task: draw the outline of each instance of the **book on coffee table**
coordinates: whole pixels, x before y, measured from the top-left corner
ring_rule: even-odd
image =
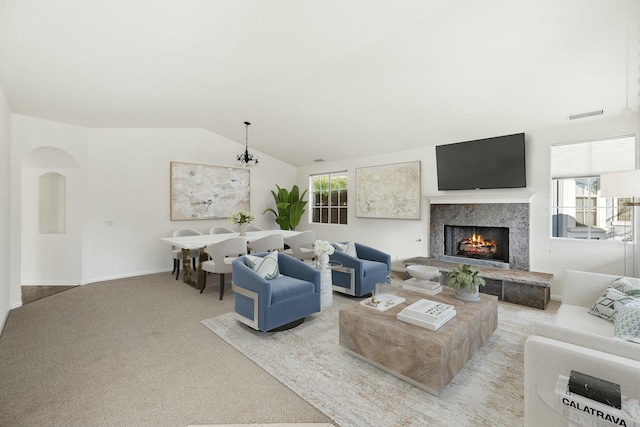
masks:
[[[454,307],[452,305],[425,299],[421,299],[406,307],[401,312],[414,318],[432,322],[436,322],[444,318],[448,317],[450,312],[454,311]]]
[[[435,295],[442,292],[442,287],[439,282],[429,281],[419,281],[413,278],[411,279],[405,280],[402,287],[407,290],[420,293],[427,295]]]
[[[434,331],[436,331],[450,320],[456,315],[456,310],[451,310],[447,311],[445,315],[434,321],[430,321],[415,317],[411,311],[407,312],[403,310],[397,315],[397,319],[408,323],[428,329]]]

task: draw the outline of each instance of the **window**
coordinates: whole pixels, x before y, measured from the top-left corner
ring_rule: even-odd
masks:
[[[551,147],[552,199],[552,237],[598,240],[628,241],[633,239],[633,217],[632,208],[627,205],[629,198],[605,198],[600,196],[600,173],[635,169],[635,137],[624,137],[611,139],[555,145]]]
[[[348,188],[347,171],[333,173],[316,175],[310,176],[311,212],[310,211],[311,222],[315,223],[338,224],[347,224],[348,202]]]

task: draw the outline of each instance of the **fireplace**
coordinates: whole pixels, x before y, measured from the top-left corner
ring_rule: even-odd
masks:
[[[463,263],[473,263],[489,265],[497,267],[529,271],[529,203],[472,203],[438,204],[432,203],[430,207],[430,255],[431,259]],[[473,233],[482,236],[484,243],[473,243]],[[461,255],[460,251],[461,242],[464,250]],[[470,238],[471,242],[462,242]],[[494,241],[491,245],[486,241]]]
[[[494,261],[509,264],[509,227],[503,227],[470,226],[444,225],[444,255],[461,257],[486,261]]]

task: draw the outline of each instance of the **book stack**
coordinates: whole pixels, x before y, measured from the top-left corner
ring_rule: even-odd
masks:
[[[398,320],[404,321],[433,331],[437,330],[456,315],[456,311],[452,305],[447,304],[424,299],[420,299],[399,312],[397,316]]]
[[[428,280],[419,280],[415,278],[412,278],[404,281],[403,288],[404,289],[429,295],[436,295],[442,291],[442,287],[440,283],[436,281]],[[440,274],[439,272],[435,279],[439,280]]]
[[[582,426],[598,427],[603,426],[617,426],[640,427],[640,409],[638,400],[622,396],[619,392],[619,385],[615,384],[577,372],[571,371],[571,377],[559,375],[556,383],[555,392],[558,398],[559,412],[572,422],[577,423]]]

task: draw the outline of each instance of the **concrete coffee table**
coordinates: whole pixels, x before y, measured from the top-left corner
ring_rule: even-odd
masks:
[[[448,288],[444,288],[442,293],[432,296],[398,289],[398,295],[406,298],[405,302],[384,312],[380,312],[363,306],[357,302],[339,310],[339,343],[349,353],[409,383],[435,395],[439,394],[496,329],[498,318],[496,296],[481,294],[479,302],[466,302],[458,300]],[[428,299],[454,305],[457,312],[456,316],[436,331],[430,330],[398,320],[396,316],[404,307],[420,299]]]

